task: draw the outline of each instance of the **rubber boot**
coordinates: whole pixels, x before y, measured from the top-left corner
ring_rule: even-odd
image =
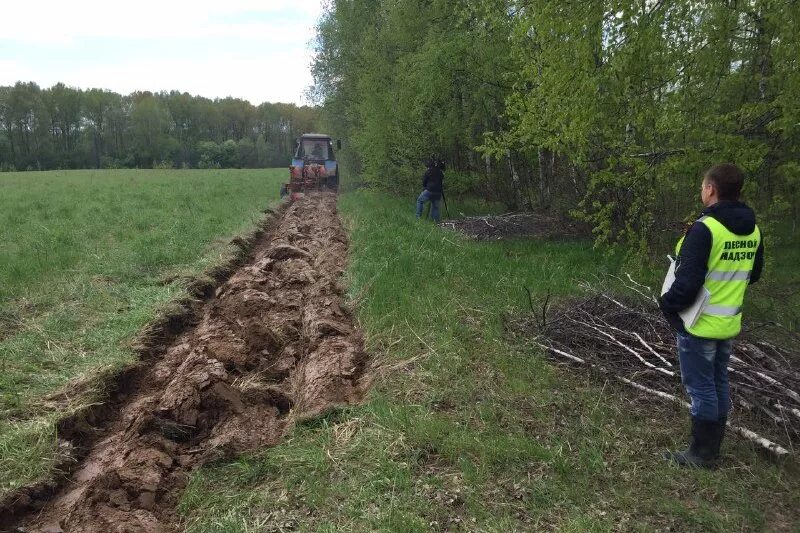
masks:
[[[727,423],[727,416],[722,416],[724,417],[719,418],[715,428],[716,432],[715,433],[714,452],[713,456],[715,461],[719,459],[721,452],[721,446],[724,439]]]
[[[718,422],[699,419],[694,417],[692,419],[692,435],[690,444],[687,450],[676,452],[666,452],[663,457],[669,461],[676,463],[682,466],[695,467],[710,468],[714,467],[716,457],[715,454],[718,433],[717,428]]]

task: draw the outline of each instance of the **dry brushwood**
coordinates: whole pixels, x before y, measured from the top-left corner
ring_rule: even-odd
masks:
[[[681,388],[674,333],[661,315],[648,288],[631,280],[634,286],[617,277],[630,291],[630,297],[621,298],[587,283],[581,284],[587,295],[564,302],[543,321],[541,312],[515,318],[510,325],[514,331],[527,337],[546,350],[548,356],[561,363],[589,367],[653,397],[670,402],[686,403]],[[735,408],[732,417],[731,430],[780,456],[792,453],[800,442],[800,345],[795,334],[773,324],[758,327],[758,333],[744,333],[735,343],[729,366],[731,393]],[[778,342],[767,337],[770,333],[780,336],[785,342]]]
[[[512,238],[536,238],[577,237],[584,236],[589,232],[589,228],[573,220],[564,219],[544,213],[525,212],[527,213],[508,213],[500,215],[493,215],[466,217],[444,221],[440,223],[440,227],[460,232],[475,240],[496,240]]]

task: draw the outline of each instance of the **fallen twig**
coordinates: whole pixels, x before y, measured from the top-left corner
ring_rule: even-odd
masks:
[[[586,297],[573,299],[549,312],[542,310],[545,317],[537,315],[529,292],[530,316],[520,318],[514,329],[528,336],[533,336],[535,344],[545,349],[550,356],[566,364],[579,364],[599,371],[650,395],[686,406],[686,402],[673,393],[681,387],[673,330],[669,327],[651,298],[640,289],[647,287],[632,280],[624,285],[631,291],[630,297],[613,296],[585,281],[577,282],[587,293]],[[744,335],[735,342],[729,365],[729,379],[736,408],[734,432],[779,455],[793,453],[800,441],[800,352],[791,343],[785,346]]]

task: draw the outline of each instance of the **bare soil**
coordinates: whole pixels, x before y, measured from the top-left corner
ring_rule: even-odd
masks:
[[[367,359],[361,336],[345,303],[341,278],[347,258],[347,241],[336,212],[334,193],[316,193],[293,202],[256,243],[249,260],[202,303],[196,322],[160,349],[160,356],[128,373],[114,401],[118,407],[67,482],[47,498],[21,494],[24,512],[15,512],[18,530],[29,532],[160,532],[180,529],[174,510],[189,473],[204,462],[276,444],[297,417],[314,417],[334,407],[359,402],[368,384]]]
[[[587,225],[568,219],[541,212],[530,212],[528,213],[512,213],[494,216],[477,216],[443,221],[438,226],[461,232],[471,238],[484,241],[523,238],[557,239],[587,237],[591,235],[590,229]]]

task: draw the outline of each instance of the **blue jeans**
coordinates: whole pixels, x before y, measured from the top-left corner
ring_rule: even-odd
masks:
[[[441,193],[431,192],[427,190],[423,190],[417,200],[416,214],[417,218],[421,217],[423,211],[424,203],[430,200],[431,204],[431,208],[430,215],[433,220],[437,222],[440,220],[440,215],[439,206],[441,198]]]
[[[728,376],[728,364],[732,349],[732,339],[722,340],[710,340],[698,338],[688,334],[678,333],[677,342],[682,382],[691,400],[691,413],[693,417],[709,421],[716,421],[720,418],[726,416],[731,407]]]

